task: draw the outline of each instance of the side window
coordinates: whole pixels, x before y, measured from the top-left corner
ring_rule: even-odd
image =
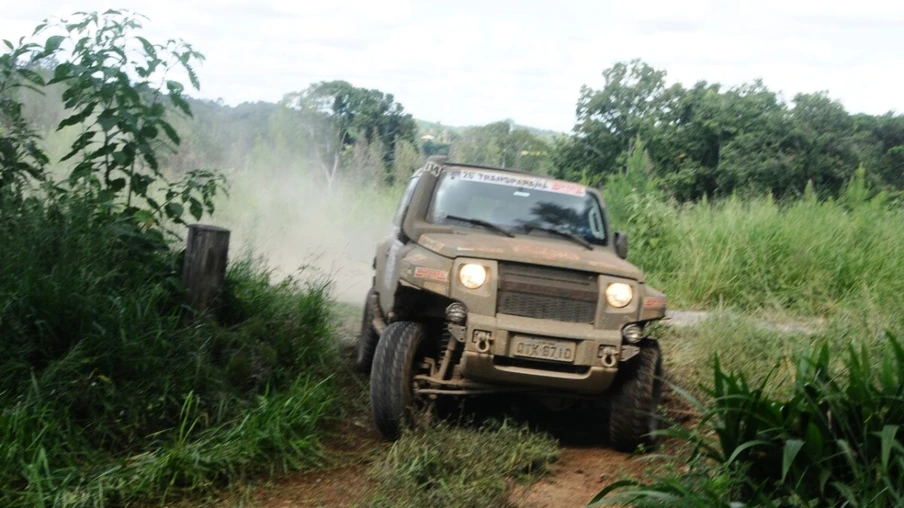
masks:
[[[392,220],[392,225],[396,228],[400,227],[412,197],[415,188],[419,180],[420,176],[419,175],[411,178],[404,191],[398,208]]]
[[[591,230],[595,237],[602,239],[604,238],[604,229],[602,223],[602,219],[600,215],[599,209],[594,207],[595,208],[591,208],[590,215],[590,222]]]
[[[604,212],[599,201],[594,197],[590,197],[589,202],[591,203],[588,218],[592,236],[601,244],[604,245],[608,242],[604,218]]]

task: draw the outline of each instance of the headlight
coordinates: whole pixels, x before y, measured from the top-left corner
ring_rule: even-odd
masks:
[[[605,293],[608,304],[616,308],[622,308],[630,304],[633,298],[633,290],[630,285],[622,283],[610,283],[606,289]]]
[[[482,286],[486,282],[487,276],[487,271],[483,266],[476,264],[463,264],[459,271],[459,278],[462,285],[469,289],[476,289]]]

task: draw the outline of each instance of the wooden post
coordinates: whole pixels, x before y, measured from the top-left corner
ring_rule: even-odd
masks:
[[[187,290],[186,296],[188,304],[198,311],[212,310],[216,307],[219,293],[224,285],[227,262],[230,231],[216,226],[197,224],[188,225],[189,229],[183,270],[183,281]]]

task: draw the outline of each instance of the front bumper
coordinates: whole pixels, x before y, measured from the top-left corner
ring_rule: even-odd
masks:
[[[588,394],[599,394],[611,387],[618,370],[618,355],[621,350],[622,339],[620,330],[599,330],[588,324],[557,322],[502,314],[491,316],[469,313],[464,350],[460,367],[461,373],[465,378],[488,383],[523,385]],[[574,345],[573,359],[566,362],[534,359],[521,357],[515,354],[515,337],[564,340]]]

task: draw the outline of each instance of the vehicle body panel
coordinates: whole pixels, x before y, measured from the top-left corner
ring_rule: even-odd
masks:
[[[583,394],[600,394],[611,386],[622,362],[633,350],[623,339],[622,328],[629,324],[662,319],[665,315],[666,295],[646,285],[642,271],[617,255],[602,196],[594,189],[536,175],[515,174],[514,181],[550,186],[572,192],[578,187],[598,200],[608,241],[591,249],[565,238],[536,231],[511,237],[484,228],[432,223],[425,219],[438,179],[445,171],[461,171],[471,166],[428,164],[413,176],[403,195],[387,236],[379,243],[374,261],[374,285],[379,295],[379,309],[388,322],[398,319],[418,319],[418,315],[404,315],[399,302],[402,297],[447,304],[458,301],[467,308],[467,320],[463,332],[461,354],[455,373],[463,378],[485,383],[531,387]],[[589,305],[590,297],[596,298],[581,322],[506,313],[501,299],[500,290],[567,307],[574,297],[577,305]],[[614,281],[632,286],[634,297],[623,309],[608,305],[604,290]],[[485,267],[487,282],[475,289],[464,288],[457,274],[463,265],[471,263]],[[515,273],[532,267],[589,281],[578,290],[568,281]],[[518,347],[532,354],[542,351],[565,356],[557,359],[518,356]],[[481,167],[487,173],[511,175],[512,171]],[[531,312],[546,312],[541,305],[534,303]],[[511,271],[503,281],[504,269]],[[434,317],[444,311],[434,309]]]
[[[643,273],[634,265],[618,257],[610,250],[601,247],[591,250],[569,241],[539,233],[511,238],[486,232],[472,230],[468,232],[440,233],[426,233],[421,235],[417,242],[422,246],[448,258],[463,256],[475,258],[504,260],[565,268],[617,276],[644,282]]]

